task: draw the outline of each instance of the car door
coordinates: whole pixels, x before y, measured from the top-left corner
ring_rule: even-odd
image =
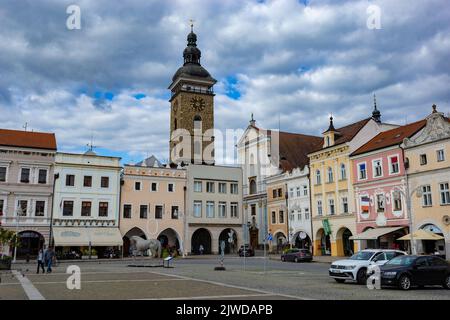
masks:
[[[431,284],[432,282],[430,275],[431,275],[430,268],[429,266],[427,257],[419,257],[415,262],[413,266],[411,271],[413,283],[419,285],[424,285]]]
[[[445,277],[447,273],[447,262],[437,257],[428,257],[428,263],[430,266],[430,280],[433,282],[429,284],[440,285],[444,282]]]
[[[371,261],[372,262],[377,264],[378,265],[382,265],[387,262],[386,254],[384,252],[380,252],[376,254],[375,254]]]

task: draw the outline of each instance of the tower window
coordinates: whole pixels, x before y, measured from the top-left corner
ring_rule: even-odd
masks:
[[[200,129],[201,131],[202,127],[202,118],[198,115],[197,114],[194,118],[194,129]]]

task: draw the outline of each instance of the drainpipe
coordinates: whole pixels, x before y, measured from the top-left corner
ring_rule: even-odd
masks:
[[[288,206],[288,187],[286,182],[285,187],[285,200],[286,210],[287,216],[286,216],[287,234],[287,240],[290,248],[292,248],[292,246],[290,242],[290,237],[289,222],[290,214]]]
[[[186,185],[183,187],[184,197],[184,228],[183,253],[183,257],[186,257],[187,255],[187,249],[186,251],[187,245],[187,235],[188,231],[187,216],[186,194],[187,190],[187,186]]]
[[[309,187],[308,193],[309,199],[310,209],[309,207],[310,219],[310,227],[311,232],[310,236],[311,244],[310,243],[311,248],[311,252],[314,257],[315,245],[314,241],[313,222],[313,213],[312,194],[312,185],[311,178],[310,169],[308,166],[308,175],[307,175]]]
[[[50,220],[50,224],[49,243],[49,247],[51,247],[53,243],[53,218],[55,202],[55,190],[56,182],[59,178],[59,173],[55,173],[54,175],[54,179],[52,189],[52,207]]]

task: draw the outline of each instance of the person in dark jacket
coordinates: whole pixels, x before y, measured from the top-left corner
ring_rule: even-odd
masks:
[[[55,254],[52,247],[49,247],[46,251],[44,257],[47,268],[47,273],[51,273],[52,272],[52,268],[53,260],[55,256]]]
[[[40,267],[42,269],[42,273],[45,273],[44,264],[44,253],[42,249],[40,249],[38,253],[37,260],[37,274],[39,274]]]

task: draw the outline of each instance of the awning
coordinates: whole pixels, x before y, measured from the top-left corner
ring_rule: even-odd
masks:
[[[413,232],[413,239],[416,240],[441,240],[445,238],[435,233],[434,233],[421,229],[418,230]],[[397,239],[400,240],[411,240],[411,234],[409,234]]]
[[[55,245],[58,246],[89,246],[89,242],[93,246],[122,246],[123,242],[122,237],[118,228],[105,228],[87,227],[83,228],[77,227],[54,227],[53,230]]]
[[[355,236],[350,237],[349,239],[352,240],[375,240],[384,235],[399,230],[406,228],[404,227],[381,227],[379,228],[369,229]]]

